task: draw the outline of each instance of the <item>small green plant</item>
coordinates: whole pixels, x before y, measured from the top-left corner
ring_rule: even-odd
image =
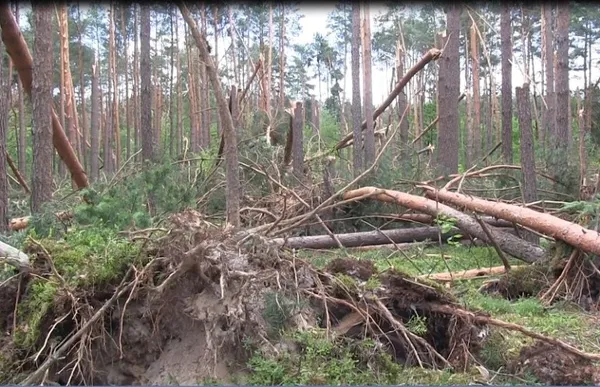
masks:
[[[427,320],[425,316],[420,316],[415,314],[410,317],[409,321],[405,324],[407,329],[411,332],[417,335],[422,335],[428,332],[427,324]]]

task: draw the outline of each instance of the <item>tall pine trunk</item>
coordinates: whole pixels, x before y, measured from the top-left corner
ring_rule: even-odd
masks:
[[[443,174],[458,173],[459,151],[459,130],[458,107],[460,70],[459,51],[461,5],[448,4],[446,23],[447,27],[444,45],[446,47],[440,60],[438,105],[439,109],[438,140],[437,159],[439,172]]]
[[[363,56],[364,78],[363,89],[364,87],[364,110],[367,126],[364,132],[364,166],[368,167],[374,162],[375,156],[375,142],[374,133],[373,110],[372,81],[371,39],[370,16],[369,7],[369,3],[364,3],[363,7],[364,13],[363,25],[364,29],[363,34]]]
[[[42,208],[43,204],[51,200],[52,196],[52,176],[53,134],[52,123],[50,119],[52,102],[53,72],[52,17],[53,7],[49,5],[37,4],[33,2],[32,7],[35,34],[34,39],[32,84],[31,89],[33,122],[32,133],[33,157],[31,209],[33,213],[38,213]]]
[[[512,135],[512,122],[513,112],[512,85],[512,40],[511,13],[510,5],[506,4],[502,6],[501,19],[501,61],[502,83],[501,87],[502,99],[502,147],[503,159],[505,164],[513,164]]]
[[[362,145],[361,114],[360,81],[360,8],[359,3],[352,3],[352,31],[351,50],[352,72],[352,125],[354,137],[353,138],[353,165],[354,175],[357,176],[361,174],[363,170]]]

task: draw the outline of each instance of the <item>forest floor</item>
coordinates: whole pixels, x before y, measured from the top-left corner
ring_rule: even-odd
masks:
[[[517,332],[488,326],[466,334],[476,324],[457,315],[446,319],[422,306],[444,304],[493,317],[566,342],[586,352],[600,352],[600,317],[563,301],[545,308],[536,297],[509,300],[479,291],[482,284],[494,276],[434,284],[416,280],[420,276],[497,266],[500,260],[493,248],[456,246],[431,247],[397,251],[386,248],[364,251],[351,249],[303,250],[294,255],[252,237],[250,243],[234,244],[230,236],[206,226],[197,212],[188,211],[171,217],[169,231],[154,229],[122,236],[85,228],[69,232],[63,241],[30,238],[25,250],[33,259],[33,278],[8,277],[3,283],[5,289],[0,300],[4,330],[13,332],[4,338],[1,352],[2,380],[9,381],[39,373],[40,380],[62,384],[268,384],[572,384],[597,383],[599,370],[591,363]],[[415,350],[422,358],[417,361],[404,344],[393,340],[395,329],[380,318],[371,317],[382,333],[376,336],[360,318],[343,327],[354,315],[341,304],[359,300],[371,292],[377,295],[413,336],[434,337],[428,342],[453,364],[437,364],[424,347]],[[80,338],[60,356],[53,357],[70,337],[81,332]],[[467,347],[454,358],[448,344]],[[107,309],[90,328],[85,327],[103,307]],[[44,373],[43,354],[54,360]],[[331,298],[328,312],[322,310],[325,298]],[[326,314],[332,315],[329,328],[324,320]]]

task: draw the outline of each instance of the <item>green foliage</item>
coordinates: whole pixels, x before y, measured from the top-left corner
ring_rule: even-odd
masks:
[[[18,317],[20,323],[14,333],[14,343],[19,347],[26,349],[31,348],[36,342],[41,334],[40,325],[46,314],[52,310],[58,290],[58,284],[53,281],[49,281],[45,279],[37,278],[32,281],[26,300],[19,304]]]
[[[68,284],[75,287],[84,286],[97,286],[114,281],[122,276],[128,266],[134,262],[139,253],[139,245],[119,236],[114,231],[108,228],[95,228],[74,228],[62,239],[46,238],[38,241],[48,252],[57,270]]]
[[[274,355],[268,355],[264,353],[256,353],[249,361],[248,365],[252,371],[247,382],[256,385],[271,385],[290,384],[313,385],[332,384],[336,385],[393,384],[397,381],[402,369],[398,364],[394,362],[381,346],[369,339],[361,341],[341,338],[334,339],[328,338],[325,330],[316,329],[307,331],[287,333],[286,338],[299,348],[297,352],[287,351]]]
[[[147,204],[151,195],[153,204],[157,215],[179,211],[187,207],[195,205],[195,198],[201,191],[202,187],[189,183],[186,171],[168,162],[164,162],[128,177],[124,178],[115,185],[98,184],[92,189],[85,190],[83,194],[90,202],[78,205],[74,210],[74,217],[77,222],[84,225],[100,225],[104,227],[110,227],[121,230],[130,227],[145,228],[151,226],[153,222],[147,208]],[[204,173],[201,168],[200,174]]]
[[[264,319],[272,329],[271,333],[277,335],[284,329],[289,319],[301,306],[294,300],[289,298],[283,294],[278,292],[269,292],[264,295],[265,301],[265,307],[262,314]]]

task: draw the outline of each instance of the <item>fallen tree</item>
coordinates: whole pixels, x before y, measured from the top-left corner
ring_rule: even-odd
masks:
[[[425,186],[427,198],[433,199],[459,206],[474,212],[478,212],[516,223],[535,231],[563,241],[575,247],[584,251],[596,254],[600,254],[600,235],[597,231],[589,229],[549,214],[535,211],[528,208],[463,195],[455,192],[451,192],[444,190],[437,190],[431,187]]]
[[[383,202],[396,203],[400,205],[429,215],[435,217],[442,215],[454,219],[456,227],[460,228],[463,232],[467,233],[484,241],[489,244],[496,244],[501,250],[514,257],[529,263],[538,262],[544,260],[546,256],[545,250],[526,241],[514,235],[504,232],[497,228],[490,226],[488,230],[493,240],[489,239],[485,231],[477,221],[470,216],[463,213],[448,206],[423,197],[396,191],[381,189],[374,187],[364,187],[359,189],[348,191],[343,194],[343,199],[348,200],[348,199],[369,197]]]
[[[28,255],[17,249],[11,246],[0,241],[0,262],[5,262],[16,267],[21,270],[29,267],[29,259]]]
[[[425,214],[411,213],[406,214],[383,214],[371,215],[374,216],[382,217],[399,221],[419,223],[426,224],[431,224],[434,222],[435,218],[430,215]],[[512,227],[515,225],[513,223],[505,220],[500,219],[490,216],[485,216],[480,219],[491,226],[500,227]]]
[[[343,247],[351,247],[372,246],[399,243],[405,243],[420,242],[428,240],[437,241],[441,240],[445,242],[450,237],[458,237],[458,239],[462,239],[467,238],[460,234],[460,230],[454,228],[448,232],[442,233],[440,227],[421,227],[417,228],[410,228],[386,230],[379,230],[363,232],[336,234],[337,238]],[[290,248],[301,249],[321,249],[338,248],[339,246],[335,240],[329,235],[317,235],[315,236],[308,236],[284,238],[276,238],[271,241],[277,245]]]

